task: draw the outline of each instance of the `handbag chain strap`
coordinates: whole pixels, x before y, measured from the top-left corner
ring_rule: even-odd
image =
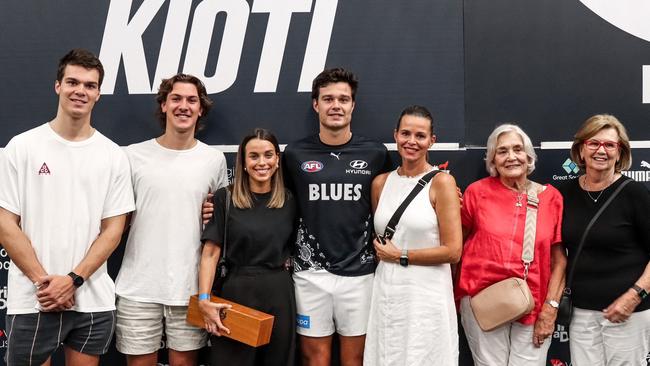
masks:
[[[605,209],[613,200],[623,188],[626,185],[632,181],[632,179],[627,179],[621,183],[607,200],[603,204],[594,215],[591,220],[588,224],[585,229],[578,245],[573,256],[567,277],[564,292],[569,295],[571,294],[571,287],[573,279],[575,267],[578,257],[581,252],[585,242],[588,233],[596,221]]]
[[[521,258],[524,264],[524,275],[523,279],[526,280],[528,275],[530,265],[534,259],[534,252],[536,232],[537,216],[539,201],[537,194],[540,184],[530,181],[527,188],[527,194],[526,215],[522,253]]]
[[[442,171],[437,169],[426,174],[421,178],[420,178],[415,186],[409,194],[400,205],[390,219],[385,228],[383,237],[387,239],[391,239],[396,231],[396,227],[401,217],[405,210],[411,202],[417,195],[427,184],[435,175]]]

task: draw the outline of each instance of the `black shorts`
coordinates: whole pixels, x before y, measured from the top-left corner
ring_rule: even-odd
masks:
[[[100,355],[107,352],[112,338],[115,326],[115,311],[88,313],[69,311],[62,312],[42,312],[30,314],[15,314],[6,316],[7,350],[5,356],[6,366],[23,365],[39,365],[45,362],[52,353],[62,344],[81,353],[92,355]]]

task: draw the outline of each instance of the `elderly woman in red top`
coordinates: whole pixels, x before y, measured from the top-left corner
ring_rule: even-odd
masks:
[[[557,306],[563,290],[566,261],[565,253],[561,243],[561,225],[563,202],[560,194],[553,186],[533,184],[527,177],[535,168],[536,155],[530,139],[517,125],[505,124],[496,128],[489,137],[487,142],[486,167],[491,176],[470,184],[465,193],[461,214],[465,241],[455,295],[460,304],[461,320],[476,366],[492,366],[545,365],[557,312]],[[524,265],[521,259],[526,218],[527,194],[528,187],[536,187],[539,200],[534,248],[534,259],[531,263],[526,281],[535,300],[535,307],[530,313],[517,320],[487,332],[480,329],[470,306],[470,298],[492,284],[510,277],[523,277]]]

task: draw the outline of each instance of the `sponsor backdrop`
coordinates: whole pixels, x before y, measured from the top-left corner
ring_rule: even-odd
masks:
[[[579,175],[568,157],[567,142],[583,120],[594,113],[615,113],[627,126],[634,144],[634,163],[628,175],[642,182],[650,180],[650,130],[647,126],[650,92],[650,25],[644,17],[650,6],[633,0],[618,0],[615,7],[606,0],[561,1],[462,1],[419,0],[404,2],[385,0],[366,1],[310,0],[141,0],[65,1],[7,0],[0,5],[0,65],[3,87],[0,91],[0,148],[13,136],[53,118],[57,102],[53,89],[57,60],[72,47],[83,47],[99,54],[107,70],[100,100],[93,115],[93,125],[122,146],[159,135],[160,131],[153,116],[154,96],[161,79],[180,71],[201,76],[215,104],[200,139],[225,151],[232,165],[233,152],[242,135],[258,125],[272,129],[285,144],[318,130],[310,103],[311,79],[325,67],[343,66],[356,72],[360,80],[352,130],[391,145],[393,125],[400,110],[410,104],[424,104],[434,113],[439,143],[430,154],[432,162],[446,163],[462,187],[486,175],[482,161],[486,136],[498,122],[516,121],[531,135],[541,159],[533,179],[556,184]],[[548,365],[570,365],[567,330],[556,329]],[[0,248],[0,309],[6,308],[6,271],[10,260]],[[101,360],[104,365],[124,365],[124,358],[113,349]],[[117,274],[122,254],[121,247],[109,261],[110,272]],[[0,354],[4,354],[6,339],[3,317],[0,321]],[[461,348],[461,365],[472,365],[466,345]],[[55,357],[54,365],[62,365],[60,354]]]

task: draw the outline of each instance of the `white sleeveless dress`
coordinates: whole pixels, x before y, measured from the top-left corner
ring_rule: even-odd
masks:
[[[372,366],[395,365],[427,365],[454,366],[458,364],[458,340],[456,311],[453,296],[451,271],[449,264],[425,266],[411,265],[403,267],[396,263],[380,262],[375,273],[369,321],[365,344],[364,365]],[[429,200],[430,182],[414,199],[406,209],[397,226],[396,232],[392,240],[398,248],[415,249],[435,247],[440,245],[437,216]],[[424,174],[411,178],[399,176],[396,170],[389,174],[382,191],[374,219],[376,233],[382,234],[391,216]]]

